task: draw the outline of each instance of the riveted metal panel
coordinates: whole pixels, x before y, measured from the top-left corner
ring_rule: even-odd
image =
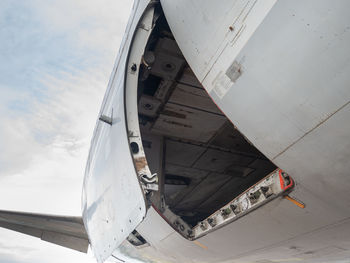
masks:
[[[86,169],[83,194],[83,213],[84,221],[92,248],[96,258],[100,262],[108,258],[113,252],[128,236],[144,218],[146,213],[146,207],[143,192],[140,186],[130,150],[126,124],[125,104],[124,100],[125,92],[125,79],[127,56],[136,27],[147,6],[148,1],[135,1],[132,13],[127,28],[102,106],[100,114],[108,117],[112,123],[98,121],[96,126]]]

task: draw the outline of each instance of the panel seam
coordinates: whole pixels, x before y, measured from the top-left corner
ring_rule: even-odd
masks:
[[[311,129],[302,136],[288,146],[282,151],[279,153],[274,157],[270,160],[272,161],[279,157],[280,156],[292,147],[309,134],[315,130],[323,124],[337,113],[347,106],[348,104],[349,106],[350,101],[349,101],[344,104],[344,105],[339,108],[334,112]]]

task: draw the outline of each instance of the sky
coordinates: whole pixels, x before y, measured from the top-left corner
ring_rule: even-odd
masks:
[[[84,172],[89,146],[96,119],[132,6],[132,0],[0,0],[0,7],[0,209],[60,215],[81,215],[81,191]],[[48,243],[32,237],[0,228],[0,263],[28,263],[95,262],[92,253],[84,254]]]

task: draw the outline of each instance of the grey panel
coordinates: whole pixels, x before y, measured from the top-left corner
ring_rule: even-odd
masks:
[[[151,73],[157,76],[163,77],[165,79],[174,79],[182,68],[185,62],[183,59],[176,57],[171,56],[167,54],[161,53],[157,53],[155,62],[153,66],[152,65]]]
[[[155,61],[151,69],[151,73],[158,76],[162,77],[162,78],[171,80],[176,78],[180,70],[182,69],[185,62],[177,45],[175,41],[168,38],[163,38],[159,40],[155,49]]]
[[[192,179],[190,180],[197,180],[205,178],[208,175],[209,171],[202,170],[189,167],[186,167],[167,163],[165,169],[165,173],[177,175],[187,177]]]
[[[226,182],[231,178],[227,176],[227,175],[215,173],[210,173],[207,178],[201,181],[199,185],[198,185],[182,200],[180,204],[175,207],[177,209],[186,210],[190,211],[197,208],[200,204],[206,200],[206,198],[212,194]]]
[[[159,40],[155,49],[155,53],[165,53],[175,57],[183,58],[182,54],[175,40],[168,38],[165,37],[160,39]]]
[[[189,167],[180,166],[167,163],[166,167],[165,168],[165,173],[168,174],[181,176],[186,177],[190,179],[190,184],[182,189],[178,188],[178,193],[175,195],[171,196],[171,193],[167,193],[167,191],[165,191],[166,195],[166,203],[171,207],[175,206],[185,198],[199,183],[202,180],[209,174],[209,171],[201,170]]]
[[[272,171],[275,167],[276,168],[276,166],[274,166],[274,164],[267,160],[263,159],[256,159],[256,160],[249,164],[249,167],[256,169],[266,169],[266,167],[269,171],[271,169]]]
[[[180,104],[198,109],[215,113],[222,115],[224,115],[222,113],[213,102],[204,89],[188,86],[189,85],[178,84],[172,94],[168,102]]]
[[[213,140],[211,143],[213,145],[234,151],[236,151],[244,153],[248,153],[252,155],[262,156],[258,150],[252,145],[248,143],[246,139],[232,124],[228,122],[225,127],[220,132]]]
[[[334,225],[308,233],[301,238],[297,237],[291,239],[285,242],[268,247],[265,249],[253,254],[247,254],[243,255],[244,260],[257,263],[264,258],[281,259],[287,260],[288,259],[293,259],[299,262],[315,263],[324,262],[346,262],[350,255],[348,238],[350,234],[350,223],[349,219]]]
[[[191,67],[186,67],[184,70],[182,75],[179,80],[179,83],[186,84],[188,85],[197,87],[202,88],[202,87],[200,83],[197,79],[194,74],[190,68]]]
[[[206,142],[213,137],[217,130],[225,123],[226,119],[224,116],[219,116],[215,114],[209,113],[194,109],[169,103],[167,103],[164,109],[161,113],[154,125],[152,131],[158,133],[175,137],[202,142]]]
[[[138,107],[139,113],[150,117],[155,117],[159,108],[161,104],[161,102],[153,97],[145,95],[142,95],[139,102]]]
[[[296,181],[303,187],[304,191],[307,191],[318,199],[317,203],[311,203],[309,204],[323,210],[327,211],[327,215],[332,214],[337,214],[346,217],[350,217],[350,197],[349,193],[350,185],[349,173],[350,169],[350,104],[339,111],[316,129],[309,133],[277,158],[273,161],[277,164],[285,169],[288,173],[292,174]]]
[[[166,203],[170,206],[172,206],[173,202],[170,201],[176,197],[176,196],[180,194],[180,192],[181,192],[187,188],[187,185],[181,185],[165,184],[164,187],[164,192],[166,193],[165,198]]]
[[[161,174],[162,160],[163,143],[163,139],[161,136],[157,136],[148,134],[144,134],[142,138],[145,153],[146,153],[147,162],[152,173],[156,173]]]
[[[254,160],[254,158],[236,154],[233,154],[229,152],[225,152],[217,150],[212,149],[208,149],[194,165],[193,167],[208,170],[215,172],[220,173],[224,172],[228,167],[237,164],[235,165],[241,166],[245,166],[247,165]]]
[[[208,214],[208,211],[212,211],[209,214],[210,214],[214,212],[224,205],[229,201],[233,199],[240,193],[242,192],[240,187],[241,187],[244,182],[241,178],[233,177],[226,177],[226,181],[222,184],[210,195],[200,203],[196,209],[197,211]],[[229,199],[226,202],[225,199]]]
[[[82,252],[87,253],[88,249],[89,242],[88,239],[84,239],[68,235],[55,232],[46,231],[42,231],[41,239],[48,242],[53,243],[57,245],[62,246],[76,250]]]
[[[166,143],[166,162],[179,165],[181,166],[185,166],[190,167],[198,158],[205,150],[205,148],[198,146],[179,142],[175,141],[167,140]]]
[[[236,165],[232,165],[226,169],[225,173],[233,177],[243,178],[247,177],[251,175],[255,169],[248,167],[240,166]]]
[[[257,159],[251,164],[247,167],[240,167],[235,165],[229,168],[226,172],[232,176],[232,179],[224,185],[204,202],[199,209],[200,211],[208,209],[210,210],[215,209],[215,205],[220,204],[225,204],[232,200],[237,196],[246,190],[258,181],[262,179],[266,176],[276,168],[270,161]]]
[[[88,248],[89,242],[83,223],[82,218],[78,217],[55,216],[49,215],[26,213],[7,211],[0,211],[0,227],[6,228],[12,230],[36,237],[40,238],[45,241],[86,253]]]
[[[349,101],[350,95],[349,83],[350,79],[350,32],[348,28],[350,21],[347,10],[350,8],[349,1],[340,1],[335,5],[328,1],[309,1],[305,4],[298,3],[293,1],[278,1],[237,57],[233,57],[235,46],[228,45],[202,83],[219,106],[245,136],[261,151],[268,157],[272,159],[320,124],[337,111]],[[241,63],[243,72],[239,79],[234,83],[222,74],[235,60]],[[224,96],[219,95],[218,89],[222,89],[226,92]]]
[[[173,81],[169,80],[166,80],[162,79],[158,87],[158,88],[153,96],[164,103],[168,97],[168,93],[169,93],[171,88],[173,84]]]

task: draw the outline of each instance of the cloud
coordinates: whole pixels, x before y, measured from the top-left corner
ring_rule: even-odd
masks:
[[[79,49],[83,49],[88,48],[100,52],[108,52],[111,50],[115,51],[123,35],[125,22],[128,18],[130,14],[130,5],[131,1],[123,1],[107,0],[96,2],[95,0],[75,1],[64,0],[60,1],[36,1],[36,5],[40,5],[41,9],[37,12],[40,18],[48,22],[44,25],[48,31],[54,30],[62,33],[69,32],[71,39]],[[64,15],[64,20],[61,19]]]
[[[55,213],[59,212],[67,214],[80,214],[80,189],[82,182],[84,169],[91,137],[106,84],[103,74],[95,72],[81,72],[75,75],[67,74],[62,78],[57,78],[51,75],[42,75],[42,81],[47,90],[49,99],[31,102],[31,109],[30,113],[19,114],[12,119],[2,120],[8,124],[0,132],[0,136],[7,139],[1,144],[7,150],[0,153],[0,159],[5,165],[1,166],[3,185],[11,185],[11,188],[2,189],[0,195],[5,200],[16,192],[16,199],[1,205],[2,208],[10,209],[16,207],[21,210],[28,210],[40,212]],[[70,206],[61,201],[62,196],[50,195],[60,186],[64,187],[65,201],[69,197]],[[30,200],[38,205],[34,207],[23,200]],[[50,203],[57,204],[51,207]]]
[[[1,89],[0,108],[2,127],[0,131],[0,144],[3,149],[0,153],[0,175],[14,174],[20,172],[34,159],[37,154],[46,155],[49,146],[66,145],[70,153],[77,147],[81,147],[91,133],[102,97],[125,26],[125,22],[131,5],[128,1],[119,1],[118,6],[113,0],[95,1],[43,1],[33,0],[21,4],[11,1],[5,1],[1,3],[3,15],[0,24],[1,28],[0,33],[1,39],[7,39],[0,49],[0,58],[7,63],[0,63],[1,75],[0,85]]]
[[[24,211],[53,214],[80,215],[80,200],[83,175],[91,137],[103,95],[107,85],[131,9],[131,1],[97,0],[36,0],[20,1],[2,0],[0,4],[0,37],[2,41],[0,47],[0,209]],[[94,262],[91,255],[87,256],[37,239],[13,232],[0,229],[0,262]]]

